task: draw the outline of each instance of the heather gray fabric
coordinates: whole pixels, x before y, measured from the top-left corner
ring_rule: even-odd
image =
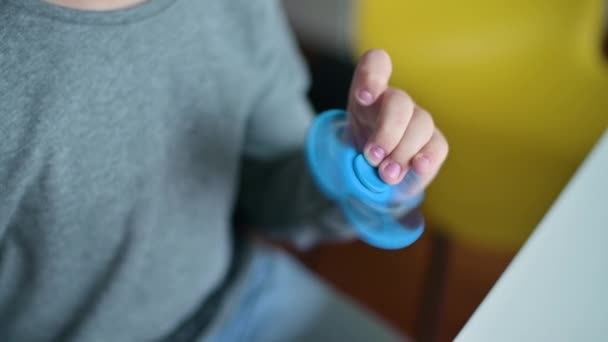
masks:
[[[201,305],[212,289],[221,283],[231,256],[231,217],[237,207],[249,223],[306,245],[318,240],[351,234],[337,210],[318,193],[309,176],[302,157],[302,144],[313,114],[305,98],[307,77],[278,5],[272,0],[152,0],[130,9],[105,12],[86,12],[57,7],[34,0],[0,0],[0,341],[152,341],[168,334]]]

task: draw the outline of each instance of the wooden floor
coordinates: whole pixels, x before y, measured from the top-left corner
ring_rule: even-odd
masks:
[[[345,245],[324,246],[306,254],[302,258],[307,265],[318,273],[331,284],[349,295],[363,305],[372,310],[403,332],[419,341],[451,341],[456,335],[506,267],[512,258],[512,254],[498,253],[450,242],[447,249],[443,288],[435,299],[439,299],[438,311],[431,318],[434,322],[422,322],[426,291],[434,285],[429,283],[429,274],[431,267],[431,254],[434,238],[433,233],[427,231],[420,240],[411,247],[398,251],[385,251],[373,248],[359,242]],[[423,331],[432,323],[433,334]]]

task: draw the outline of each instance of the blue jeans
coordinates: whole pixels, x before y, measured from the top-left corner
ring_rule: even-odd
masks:
[[[252,258],[235,287],[204,340],[214,342],[250,341],[255,342],[338,341],[361,342],[405,341],[405,337],[401,337],[378,319],[322,282],[286,253],[267,246],[256,246]]]

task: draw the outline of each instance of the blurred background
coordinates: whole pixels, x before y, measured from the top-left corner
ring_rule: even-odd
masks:
[[[419,104],[430,111],[450,142],[450,155],[442,173],[428,190],[423,210],[428,222],[424,237],[411,247],[400,251],[383,251],[358,243],[321,247],[301,255],[302,260],[325,279],[408,335],[420,341],[449,341],[454,338],[540,220],[608,123],[608,0],[513,0],[509,1],[475,0],[447,1],[409,0],[284,0],[285,8],[312,72],[313,84],[310,97],[317,111],[335,108],[344,108],[354,64],[361,53],[370,48],[383,48],[392,56],[394,71],[392,83],[409,91]]]

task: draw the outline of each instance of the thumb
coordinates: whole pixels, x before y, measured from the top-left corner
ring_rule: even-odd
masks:
[[[361,148],[369,135],[374,128],[379,110],[380,104],[379,100],[384,92],[388,88],[388,84],[392,71],[392,64],[388,53],[383,50],[378,49],[374,49],[366,52],[361,58],[356,67],[351,84],[347,110],[350,114],[349,118],[353,136],[357,147]]]

